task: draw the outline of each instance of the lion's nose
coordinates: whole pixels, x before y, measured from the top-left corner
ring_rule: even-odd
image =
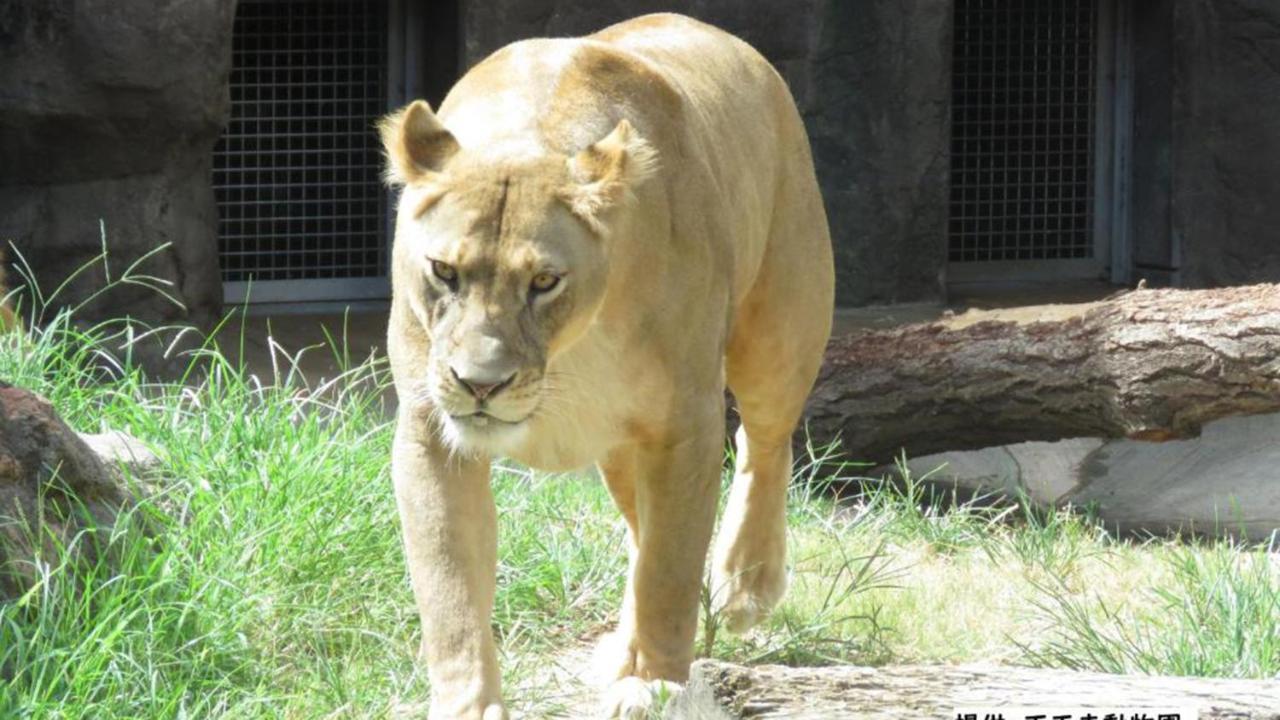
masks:
[[[499,392],[510,384],[515,376],[514,372],[503,378],[482,377],[478,376],[465,377],[452,367],[450,369],[455,379],[479,400],[483,401],[490,396]]]

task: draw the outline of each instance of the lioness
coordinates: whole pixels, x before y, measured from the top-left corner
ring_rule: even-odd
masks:
[[[705,559],[715,519],[724,439],[726,381],[740,405],[736,473],[714,555],[711,589],[729,628],[743,630],[767,614],[785,591],[785,499],[792,459],[790,441],[830,332],[834,282],[829,234],[804,128],[786,85],[762,56],[737,38],[689,18],[668,14],[639,17],[584,38],[528,40],[505,47],[466,73],[435,113],[421,100],[386,118],[381,127],[390,182],[401,186],[392,265],[393,294],[388,345],[400,405],[392,464],[410,576],[423,624],[422,654],[429,669],[433,718],[506,718],[490,621],[495,588],[495,507],[489,485],[490,457],[503,454],[535,468],[566,470],[596,463],[629,528],[630,570],[618,628],[601,646],[599,661],[607,676],[605,716],[634,717],[648,706],[656,684],[685,681],[691,661]]]

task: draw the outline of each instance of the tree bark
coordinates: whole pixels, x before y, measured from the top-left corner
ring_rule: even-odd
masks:
[[[885,462],[905,451],[909,456],[1030,441],[1080,437],[1129,438],[1154,441],[1197,436],[1202,425],[1225,416],[1280,411],[1280,284],[1208,290],[1137,290],[1092,304],[1039,306],[997,311],[974,311],[932,322],[886,330],[860,331],[833,338],[805,414],[810,434],[818,443],[840,438],[850,459]]]
[[[959,708],[992,709],[1034,708],[1073,711],[1073,718],[1087,709],[1102,719],[1106,712],[1154,711],[1171,709],[1196,710],[1201,720],[1280,720],[1280,681],[1266,681],[1115,675],[1058,670],[989,666],[922,666],[795,668],[776,666],[746,667],[704,659],[694,664],[686,693],[678,698],[666,716],[686,720],[724,720],[751,719],[824,720],[855,718],[862,720],[900,720],[904,718],[954,718]],[[1024,716],[1005,713],[1006,720],[1020,720]]]

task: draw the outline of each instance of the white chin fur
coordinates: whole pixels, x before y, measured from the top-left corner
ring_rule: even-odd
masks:
[[[516,448],[522,445],[528,431],[528,422],[512,424],[494,420],[456,419],[446,416],[442,424],[444,439],[457,452],[507,456],[514,453]]]

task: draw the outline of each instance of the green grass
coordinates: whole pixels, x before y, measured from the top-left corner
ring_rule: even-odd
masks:
[[[197,350],[186,383],[153,383],[128,362],[113,366],[102,359],[128,335],[118,322],[84,329],[63,313],[29,334],[0,337],[0,378],[43,394],[80,431],[121,428],[159,449],[165,461],[149,498],[113,528],[98,528],[44,561],[36,587],[0,609],[0,718],[301,718],[406,716],[424,711],[429,687],[413,660],[418,634],[388,473],[391,426],[381,398],[389,378],[380,360],[353,363],[335,380],[309,386],[282,355],[276,377],[258,378],[211,349]],[[860,469],[838,463],[827,450],[800,464],[791,497],[791,591],[773,618],[745,637],[729,636],[708,616],[700,652],[732,661],[800,664],[989,661],[1114,671],[1273,678],[1280,670],[1280,577],[1273,552],[1224,542],[1120,541],[1101,531],[1087,514],[940,499],[918,478],[900,484],[853,479]],[[588,474],[550,476],[505,466],[492,479],[501,511],[499,587],[494,618],[510,704],[528,717],[572,717],[591,696],[578,681],[589,644],[616,617],[625,567],[623,526],[598,480]],[[111,562],[75,563],[74,543],[106,545]],[[862,481],[863,493],[837,504],[826,487]]]
[[[1220,543],[1209,547],[1173,548],[1163,553],[1163,583],[1142,589],[1148,603],[1117,606],[1101,593],[1076,594],[1059,582],[1043,585],[1042,609],[1058,621],[1042,646],[1027,655],[1032,661],[1050,665],[1109,672],[1234,677],[1273,678],[1280,672],[1280,588],[1274,554]]]

